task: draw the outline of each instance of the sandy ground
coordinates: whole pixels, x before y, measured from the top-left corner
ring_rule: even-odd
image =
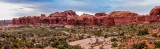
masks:
[[[75,41],[68,43],[71,45],[78,45],[85,49],[87,49],[91,48],[91,43],[92,45],[93,43],[94,45],[93,49],[94,48],[95,49],[99,49],[99,46],[100,48],[103,44],[103,48],[106,49],[115,49],[110,47],[113,46],[111,44],[113,43],[110,41],[111,37],[105,38],[105,40],[104,42],[104,38],[100,37],[98,37],[98,41],[101,42],[99,44],[95,44],[94,43],[96,42],[96,38],[94,37],[91,38],[83,39],[81,40]]]

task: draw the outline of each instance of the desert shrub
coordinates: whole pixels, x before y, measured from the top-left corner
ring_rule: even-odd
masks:
[[[114,42],[119,41],[115,38],[112,38],[111,41],[112,42]]]
[[[119,45],[116,43],[112,43],[112,47],[117,47]]]
[[[37,44],[34,46],[37,48],[42,48],[47,47],[41,43]]]
[[[97,30],[99,31],[95,31],[94,34],[95,35],[99,37],[104,35],[102,34],[101,30]]]
[[[124,32],[120,32],[119,34],[120,36],[124,36],[125,33]]]
[[[17,49],[19,48],[19,45],[17,44],[13,44],[12,48]]]
[[[60,45],[62,45],[67,48],[69,47],[69,45],[66,41],[62,41],[61,40]]]
[[[87,35],[87,38],[91,38],[90,34],[88,37]]]
[[[160,48],[160,40],[159,42],[155,42],[155,48]]]
[[[104,49],[103,46],[100,46],[99,49]]]
[[[9,44],[5,44],[4,49],[10,49],[11,47],[11,45]]]
[[[0,37],[5,38],[11,37],[9,35],[3,34],[1,35],[0,36]]]
[[[70,33],[76,33],[76,30],[74,29],[69,30],[72,32]]]
[[[53,47],[56,47],[59,43],[55,41],[56,42],[52,42],[49,44]]]
[[[149,34],[148,29],[141,29],[143,30],[139,30],[138,35],[144,35]]]
[[[105,33],[104,38],[108,38],[108,36],[110,35],[106,34]]]
[[[3,45],[2,42],[1,44],[0,42],[0,49]]]
[[[134,44],[132,46],[133,49],[142,49],[146,47],[148,47],[145,42],[140,43]]]
[[[28,42],[24,45],[29,48],[33,48],[34,47],[34,43],[30,42]]]
[[[154,48],[148,47],[143,48],[146,49],[152,49]]]
[[[65,42],[63,38],[55,40],[50,40],[50,45],[53,47],[55,47],[59,49],[59,48],[62,49],[70,47],[69,46],[69,45],[66,41]]]
[[[83,36],[85,35],[80,35],[82,36],[79,36],[79,40],[84,39],[84,37]]]
[[[60,40],[59,45],[56,46],[56,48],[61,49],[65,49],[69,47],[68,43],[65,41],[61,41]]]
[[[151,40],[149,43],[150,44],[152,44]]]
[[[72,46],[67,49],[82,49],[81,46],[75,45],[77,46]]]
[[[19,42],[15,43],[16,44],[20,47],[23,47],[25,42],[23,41],[17,41]]]
[[[64,45],[58,45],[57,48],[60,49],[65,49]]]
[[[119,44],[118,49],[125,49],[124,46],[120,45]]]
[[[122,30],[122,28],[118,27],[118,30]]]
[[[154,37],[158,37],[157,34],[153,34],[152,36]]]

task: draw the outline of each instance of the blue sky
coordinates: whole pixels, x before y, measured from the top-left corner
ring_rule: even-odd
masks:
[[[73,10],[77,12],[77,14],[82,15],[80,14],[86,13],[93,14],[99,12],[104,12],[109,13],[113,11],[130,11],[135,12],[141,14],[148,14],[151,9],[156,6],[160,5],[160,0],[1,0],[0,3],[0,8],[1,6],[0,13],[0,20],[6,19],[10,19],[24,16],[28,16],[28,15],[32,16],[36,15],[45,14],[47,15],[54,12],[59,11],[69,10]]]

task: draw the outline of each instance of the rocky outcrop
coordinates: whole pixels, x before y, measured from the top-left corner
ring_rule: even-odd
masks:
[[[133,12],[125,11],[113,11],[115,12],[110,12],[112,13],[108,14],[109,17],[113,17],[114,19],[115,25],[119,26],[120,25],[125,25],[134,23],[136,19],[134,18],[138,16],[138,14]]]
[[[102,12],[100,13],[96,13],[95,16],[103,16],[108,15],[106,13]]]
[[[113,17],[133,17],[138,15],[138,14],[133,12],[127,11],[114,11],[109,14],[108,15],[108,16]]]
[[[155,16],[160,15],[160,6],[158,6],[154,7],[150,12],[150,15],[153,16]]]
[[[139,15],[134,19],[136,20],[135,23],[140,24],[146,24],[150,23],[150,19],[151,20],[149,15]]]
[[[49,25],[55,24],[70,25],[98,25],[113,26],[127,25],[130,24],[146,24],[154,22],[160,22],[160,7],[158,6],[156,6],[156,7],[152,9],[149,15],[140,15],[136,13],[127,11],[114,11],[108,14],[104,13],[105,12],[97,13],[94,15],[86,14],[80,15],[80,16],[76,14],[77,13],[71,10],[69,10],[62,12],[57,12],[53,13],[48,16],[44,15],[46,14],[42,14],[39,16],[26,16],[18,18],[15,18],[12,20],[13,24],[18,25],[29,25],[44,24],[51,24]]]

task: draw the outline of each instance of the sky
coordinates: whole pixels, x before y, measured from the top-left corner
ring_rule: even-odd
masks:
[[[77,11],[75,12],[79,15],[82,15],[83,13],[94,14],[100,12],[111,13],[109,12],[116,11],[128,11],[135,12],[141,14],[148,14],[152,8],[154,8],[156,6],[160,5],[160,0],[0,0],[0,20],[12,20],[10,19],[26,16],[37,16],[41,14],[45,14],[48,15],[55,12],[59,11],[60,12],[67,10],[72,10]]]

